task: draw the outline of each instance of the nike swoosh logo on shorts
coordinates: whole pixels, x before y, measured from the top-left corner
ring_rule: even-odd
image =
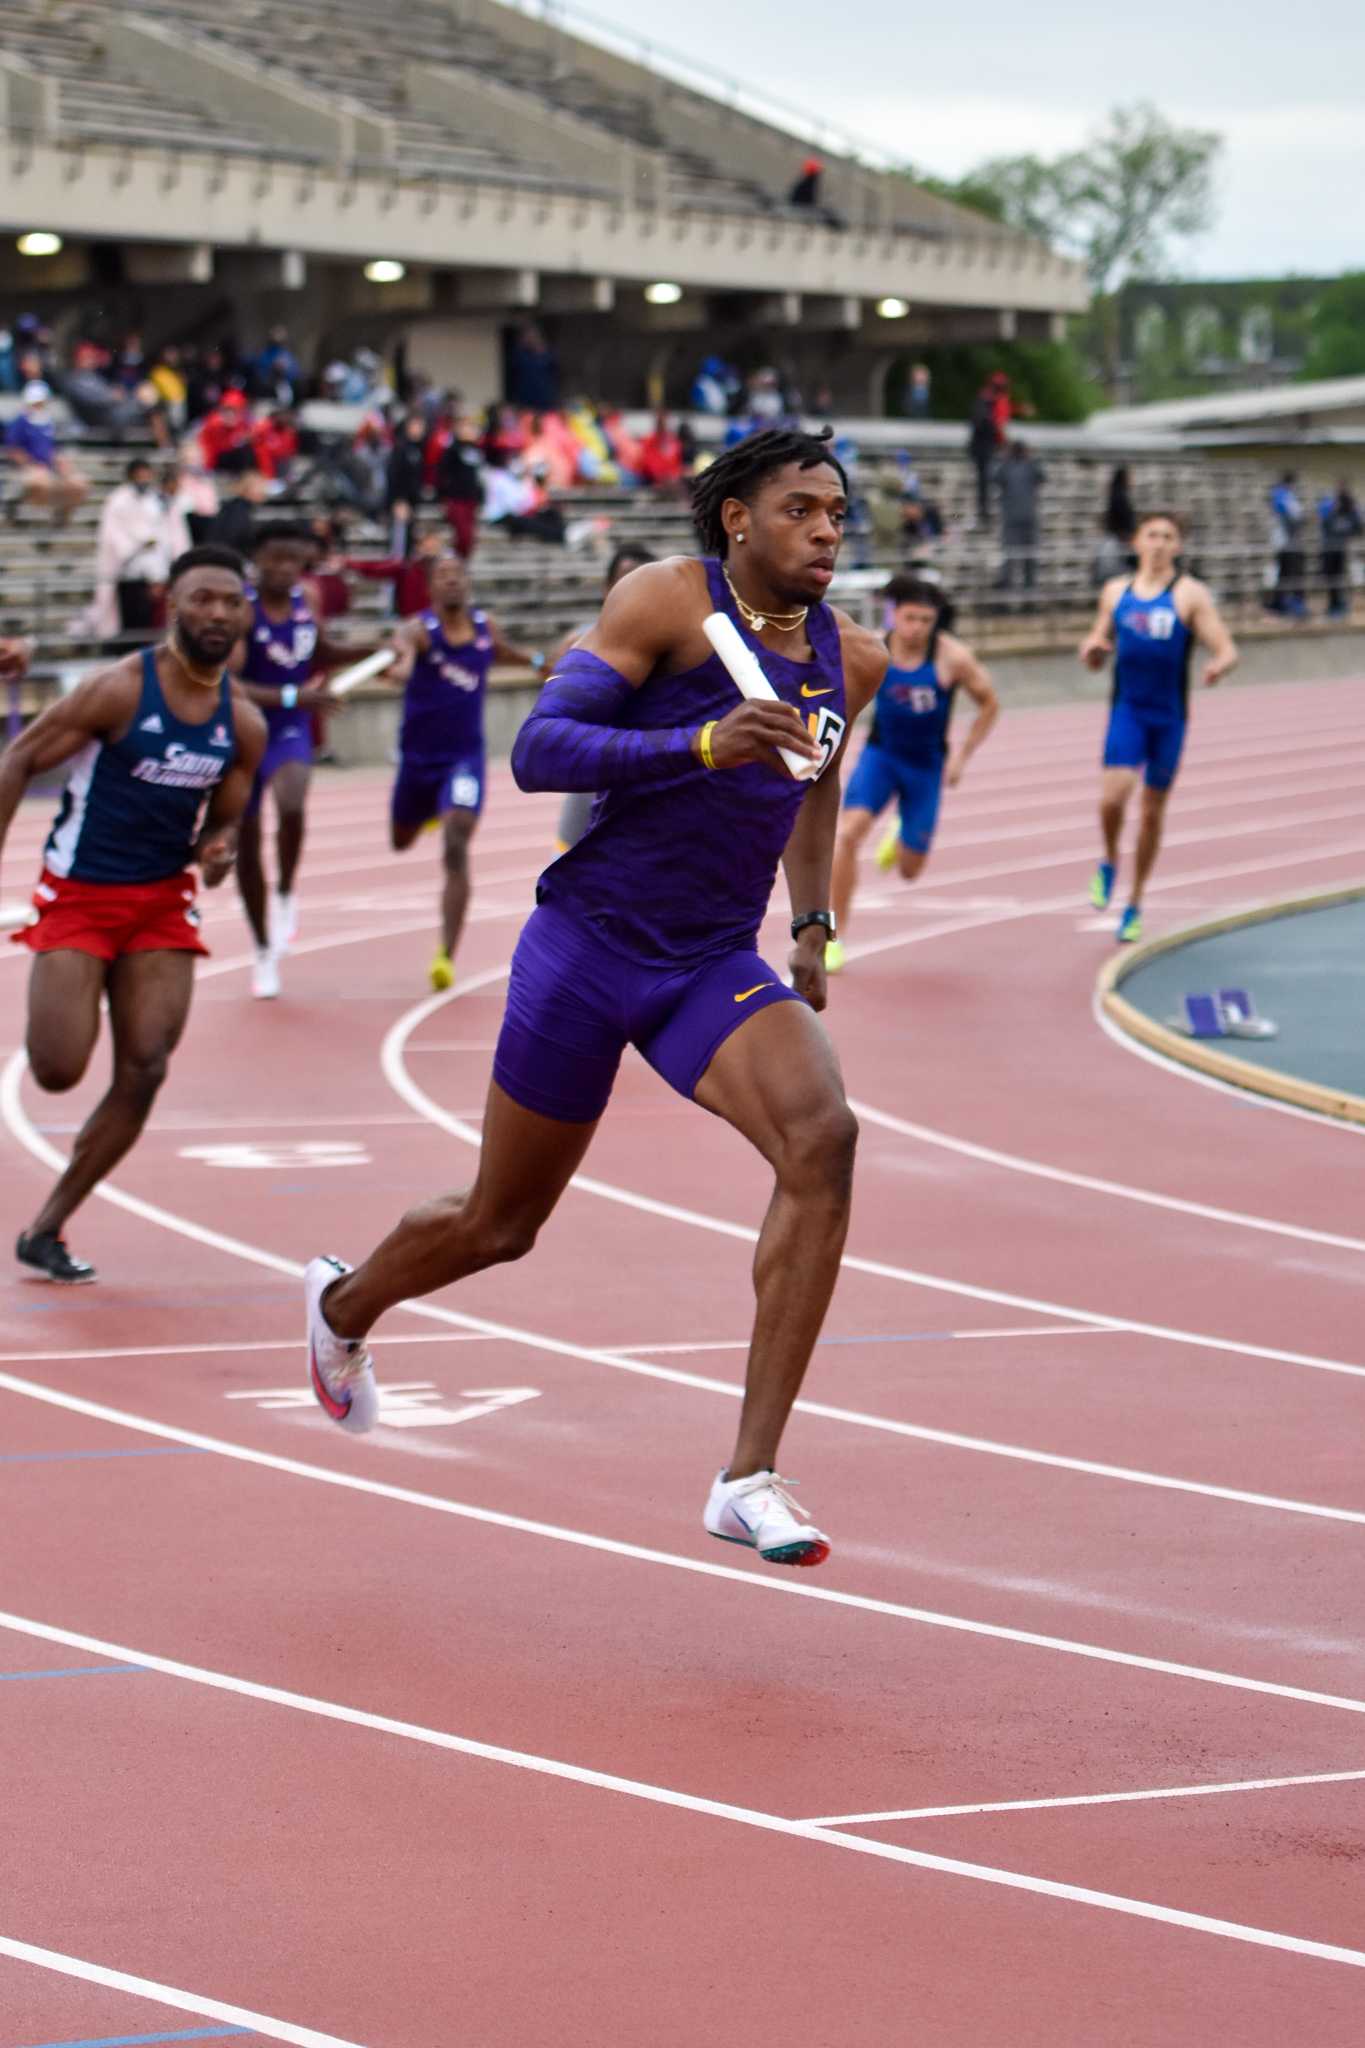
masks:
[[[766,988],[772,985],[765,981],[743,992],[734,995],[733,999],[735,1003],[742,1003]]]
[[[833,693],[833,686],[821,689],[812,689],[808,686],[802,684],[800,693],[803,698],[814,698]]]

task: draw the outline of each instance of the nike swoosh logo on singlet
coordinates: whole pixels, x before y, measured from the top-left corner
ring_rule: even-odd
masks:
[[[765,982],[756,985],[748,990],[734,995],[733,999],[736,1004],[744,1002],[772,984]]]
[[[802,684],[800,693],[803,698],[814,698],[833,693],[833,686],[821,689],[814,689]]]

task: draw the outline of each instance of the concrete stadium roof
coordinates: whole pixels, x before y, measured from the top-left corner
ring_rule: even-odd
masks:
[[[1087,424],[1089,433],[1108,440],[1151,431],[1179,432],[1190,429],[1261,425],[1273,420],[1297,421],[1307,416],[1365,408],[1365,375],[1247,390],[1233,390],[1134,407],[1109,409],[1093,414]]]

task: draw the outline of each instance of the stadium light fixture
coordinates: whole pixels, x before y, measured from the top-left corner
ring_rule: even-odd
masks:
[[[20,236],[17,241],[17,248],[20,254],[29,257],[44,257],[59,254],[63,246],[62,236],[50,231],[30,231]]]
[[[882,297],[877,303],[876,310],[881,318],[891,320],[903,319],[910,311],[909,303],[903,298],[896,296]]]
[[[380,284],[398,283],[406,276],[406,267],[402,262],[392,259],[378,259],[365,264],[364,277],[371,283]]]
[[[644,295],[647,302],[652,305],[666,306],[678,303],[683,297],[683,288],[674,282],[658,281],[645,286]]]

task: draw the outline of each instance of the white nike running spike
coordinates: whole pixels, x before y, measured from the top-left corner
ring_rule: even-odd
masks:
[[[252,983],[252,994],[257,999],[274,999],[280,997],[281,985],[278,963],[275,953],[269,948],[258,948],[253,966]]]
[[[293,894],[276,893],[271,900],[268,917],[271,949],[277,954],[284,954],[289,951],[297,934],[299,922],[297,900]]]
[[[378,1418],[378,1399],[371,1356],[363,1340],[342,1340],[330,1329],[322,1307],[322,1295],[334,1281],[353,1269],[334,1256],[319,1256],[310,1261],[304,1272],[310,1385],[324,1412],[344,1430],[361,1434],[373,1428]]]
[[[731,1481],[721,1472],[711,1490],[702,1519],[707,1532],[720,1539],[754,1548],[766,1562],[810,1568],[823,1563],[830,1553],[830,1541],[812,1522],[788,1489],[796,1482],[783,1482],[773,1471],[762,1471]]]

